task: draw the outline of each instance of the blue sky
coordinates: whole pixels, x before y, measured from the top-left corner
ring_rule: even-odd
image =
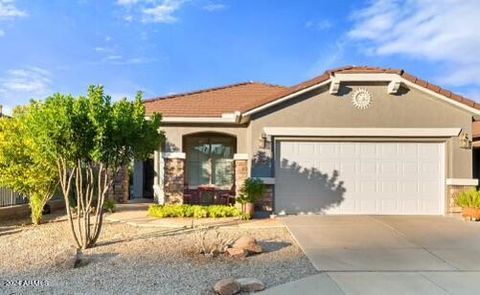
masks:
[[[133,97],[137,90],[144,90],[146,98],[250,80],[286,85],[291,85],[323,73],[327,69],[348,64],[402,68],[416,75],[474,99],[480,100],[480,59],[478,53],[480,46],[480,3],[476,0],[380,0],[376,1],[344,0],[330,1],[242,0],[0,0],[0,102],[8,114],[14,106],[26,103],[32,98],[43,98],[55,92],[83,94],[89,84],[102,84],[113,97]]]

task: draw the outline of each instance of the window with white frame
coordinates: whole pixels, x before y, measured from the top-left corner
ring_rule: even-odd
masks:
[[[235,153],[236,145],[236,139],[233,137],[214,134],[205,134],[203,135],[193,135],[185,137],[184,142],[184,149],[186,153],[186,181],[189,188],[194,188],[205,185],[213,186],[224,189],[230,189],[234,183],[234,164],[233,157]]]

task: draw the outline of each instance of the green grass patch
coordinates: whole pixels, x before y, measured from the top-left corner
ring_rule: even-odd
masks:
[[[242,215],[241,211],[235,207],[231,206],[221,205],[204,206],[196,205],[159,205],[151,205],[148,210],[148,215],[152,217],[161,218],[165,218],[169,217],[174,218],[190,217],[197,218],[207,218],[238,217]]]

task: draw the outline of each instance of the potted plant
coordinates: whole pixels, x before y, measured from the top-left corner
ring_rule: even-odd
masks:
[[[457,205],[462,208],[462,214],[465,219],[470,220],[476,220],[474,221],[480,220],[480,192],[474,189],[467,191],[461,192],[457,197],[456,201]]]
[[[249,218],[253,217],[255,207],[255,203],[263,198],[266,192],[266,186],[262,180],[258,178],[247,178],[244,183],[240,190],[240,196],[236,199],[242,206],[242,210],[243,214]]]

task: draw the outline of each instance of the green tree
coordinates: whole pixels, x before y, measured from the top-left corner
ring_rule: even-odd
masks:
[[[0,186],[8,188],[17,192],[27,197],[31,211],[31,219],[34,224],[40,224],[42,219],[42,213],[45,205],[52,197],[58,184],[58,174],[56,170],[56,162],[51,158],[42,156],[41,148],[34,139],[37,135],[32,133],[29,124],[34,123],[29,117],[33,106],[16,109],[12,118],[0,118]]]
[[[161,119],[160,115],[156,114],[149,119],[145,119],[145,111],[142,101],[142,93],[138,93],[133,103],[125,99],[112,103],[110,97],[104,94],[103,87],[99,86],[90,86],[86,97],[75,98],[69,95],[56,94],[48,98],[36,107],[31,118],[36,123],[32,131],[40,136],[36,138],[46,157],[55,159],[58,173],[73,236],[78,247],[84,249],[94,246],[100,234],[103,222],[103,213],[102,209],[107,192],[120,168],[128,164],[134,159],[145,159],[160,146],[164,138],[163,133],[159,130]],[[71,211],[70,201],[72,197],[75,201],[75,212]]]

